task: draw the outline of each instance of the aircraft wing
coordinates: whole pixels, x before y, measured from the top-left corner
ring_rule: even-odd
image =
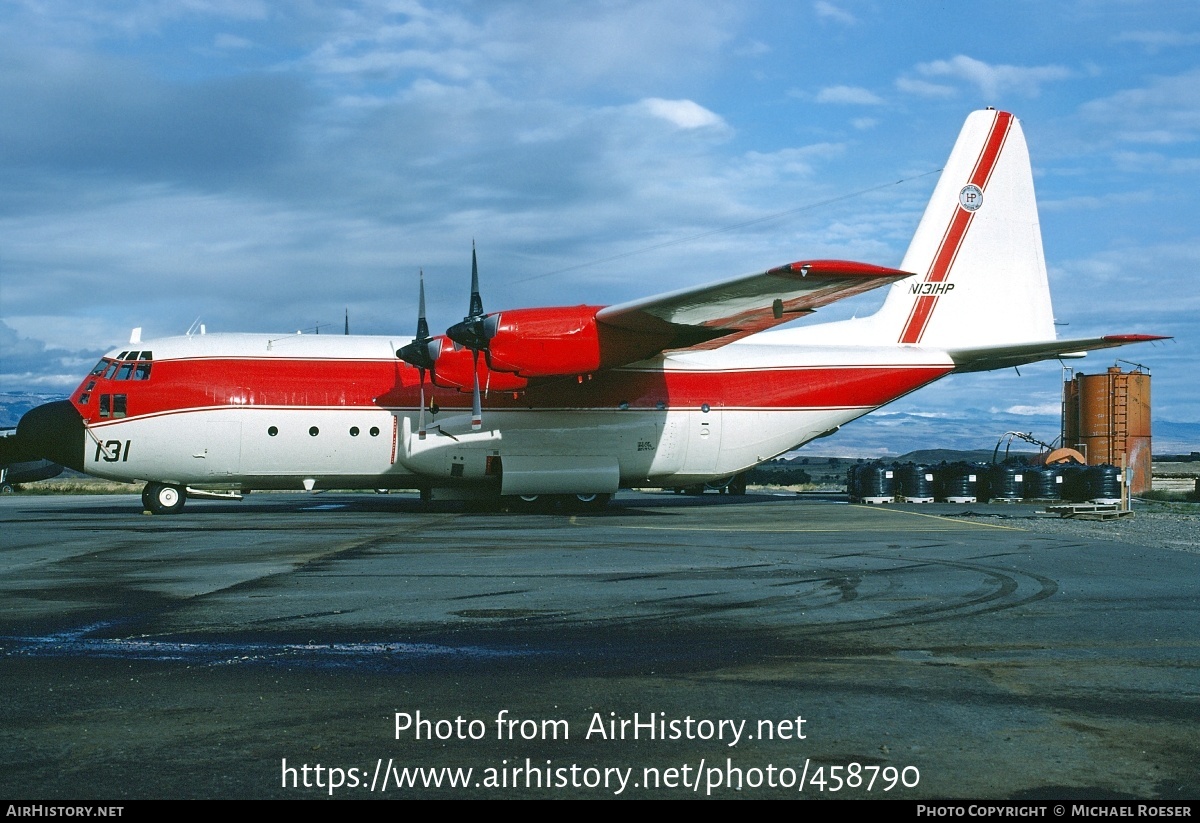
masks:
[[[796,262],[757,273],[606,307],[595,315],[600,324],[637,333],[646,333],[671,340],[664,349],[692,348],[712,349],[810,313],[832,302],[877,288],[913,275],[907,272],[856,262],[833,260],[813,260]]]
[[[956,366],[954,372],[959,373],[982,371],[1012,367],[1050,359],[1071,359],[1085,356],[1088,351],[1116,347],[1133,343],[1170,339],[1164,336],[1135,334],[1124,334],[1082,339],[1049,341],[981,348],[950,350],[949,354]]]

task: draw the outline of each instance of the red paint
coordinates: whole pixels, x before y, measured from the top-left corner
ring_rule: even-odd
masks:
[[[953,265],[975,214],[956,205],[952,219],[944,235],[924,282],[944,282]],[[1013,120],[1013,114],[1006,112],[998,112],[968,182],[977,186],[984,191],[998,160]],[[914,344],[920,342],[937,303],[939,295],[921,295],[915,302],[900,338],[899,343]]]
[[[480,384],[493,387],[483,398],[487,409],[615,409],[624,402],[631,408],[696,408],[700,406],[764,409],[874,407],[890,401],[950,372],[950,365],[883,365],[864,367],[841,366],[718,371],[604,370],[581,382],[571,378],[535,381],[523,392],[497,391],[495,382],[514,375],[489,371]],[[157,360],[149,381],[98,381],[87,406],[77,406],[87,421],[99,423],[97,399],[101,393],[126,393],[130,418],[201,408],[240,407],[351,409],[393,408],[418,409],[420,394],[418,370],[398,360],[197,359]],[[471,395],[453,389],[437,388],[426,383],[426,401],[448,410],[469,410]],[[73,396],[77,402],[85,381]]]
[[[495,335],[489,341],[487,353],[489,366],[494,370],[514,373],[527,378],[564,376],[589,373],[599,370],[602,361],[600,337],[595,316],[600,307],[594,306],[521,309],[501,312]]]

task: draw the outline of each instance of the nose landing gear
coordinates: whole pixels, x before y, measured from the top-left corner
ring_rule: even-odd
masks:
[[[186,501],[186,490],[181,486],[156,482],[148,482],[142,493],[142,502],[145,509],[156,515],[177,514],[182,510]]]

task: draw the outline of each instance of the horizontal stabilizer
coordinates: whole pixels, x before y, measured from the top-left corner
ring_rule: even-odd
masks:
[[[955,373],[974,372],[1013,367],[1049,359],[1082,357],[1089,351],[1116,347],[1134,343],[1147,342],[1172,338],[1157,335],[1125,334],[1073,340],[1058,340],[968,349],[950,350],[949,354],[955,364]]]

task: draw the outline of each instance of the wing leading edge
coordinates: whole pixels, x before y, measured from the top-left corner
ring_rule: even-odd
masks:
[[[606,307],[595,314],[598,323],[627,331],[669,337],[664,349],[694,348],[712,349],[808,314],[835,301],[871,290],[911,276],[908,272],[856,262],[835,260],[813,260],[796,262],[757,273]]]

